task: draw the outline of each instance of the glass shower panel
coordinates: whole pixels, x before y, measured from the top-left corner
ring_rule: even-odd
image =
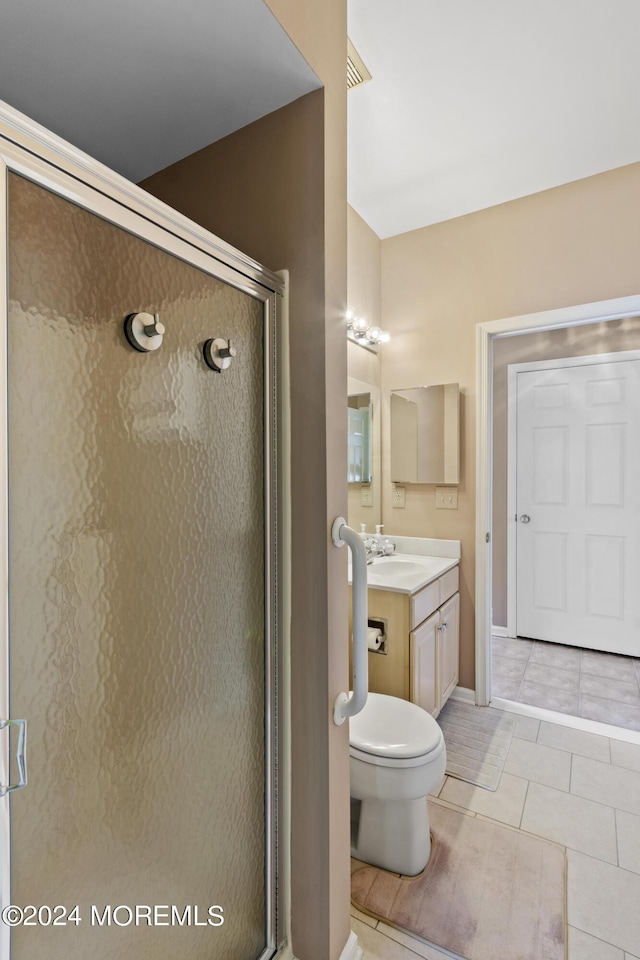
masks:
[[[79,908],[66,925],[17,926],[12,932],[12,960],[248,960],[262,955],[266,941],[265,711],[264,308],[261,302],[28,181],[11,174],[9,190],[9,329],[10,715],[28,719],[29,785],[11,798],[12,903]],[[166,330],[161,348],[148,354],[134,351],[123,334],[124,317],[134,311],[158,312]],[[202,343],[212,337],[230,338],[238,354],[222,375],[209,369],[202,359]]]

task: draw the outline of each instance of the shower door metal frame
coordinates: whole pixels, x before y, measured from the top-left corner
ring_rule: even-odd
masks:
[[[288,909],[286,883],[282,880],[288,868],[278,836],[286,836],[287,799],[284,790],[288,760],[280,717],[286,718],[286,707],[278,695],[282,671],[281,642],[278,598],[284,589],[277,571],[282,562],[282,540],[278,506],[279,489],[278,426],[279,303],[286,290],[283,279],[22,114],[0,101],[0,356],[0,720],[9,718],[9,630],[7,333],[8,313],[8,173],[16,173],[103,219],[264,303],[264,456],[265,604],[265,848],[266,947],[259,960],[291,953],[287,943]],[[0,799],[0,909],[11,901],[10,811],[8,795]],[[10,959],[10,928],[0,921],[0,960]],[[8,742],[0,747],[0,783],[8,782],[10,764]]]

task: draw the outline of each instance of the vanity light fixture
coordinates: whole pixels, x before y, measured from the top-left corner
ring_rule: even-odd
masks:
[[[347,334],[348,338],[363,346],[373,346],[381,343],[385,343],[389,342],[391,338],[389,333],[376,326],[369,326],[368,321],[363,317],[359,317],[355,316],[353,311],[349,309],[346,314],[347,326]]]

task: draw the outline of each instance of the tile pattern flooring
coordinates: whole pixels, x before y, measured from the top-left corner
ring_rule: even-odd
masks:
[[[640,746],[526,717],[517,717],[515,734],[498,790],[494,793],[447,776],[429,801],[453,806],[462,813],[492,819],[512,828],[545,837],[568,848],[568,960],[639,960],[640,952]],[[353,909],[352,924],[366,960],[443,960],[445,954]]]
[[[640,731],[640,660],[629,657],[536,640],[492,637],[492,692],[494,696]]]

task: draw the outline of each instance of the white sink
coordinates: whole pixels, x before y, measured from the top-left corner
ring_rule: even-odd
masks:
[[[448,570],[457,565],[458,560],[444,557],[401,554],[394,555],[377,558],[367,565],[367,582],[369,587],[373,589],[381,589],[412,594],[443,574]],[[351,583],[351,565],[349,565],[349,583]]]
[[[387,557],[376,560],[370,565],[368,571],[370,575],[381,576],[379,575],[395,577],[422,573],[426,570],[426,565],[412,560],[408,560],[399,556],[397,557]]]

